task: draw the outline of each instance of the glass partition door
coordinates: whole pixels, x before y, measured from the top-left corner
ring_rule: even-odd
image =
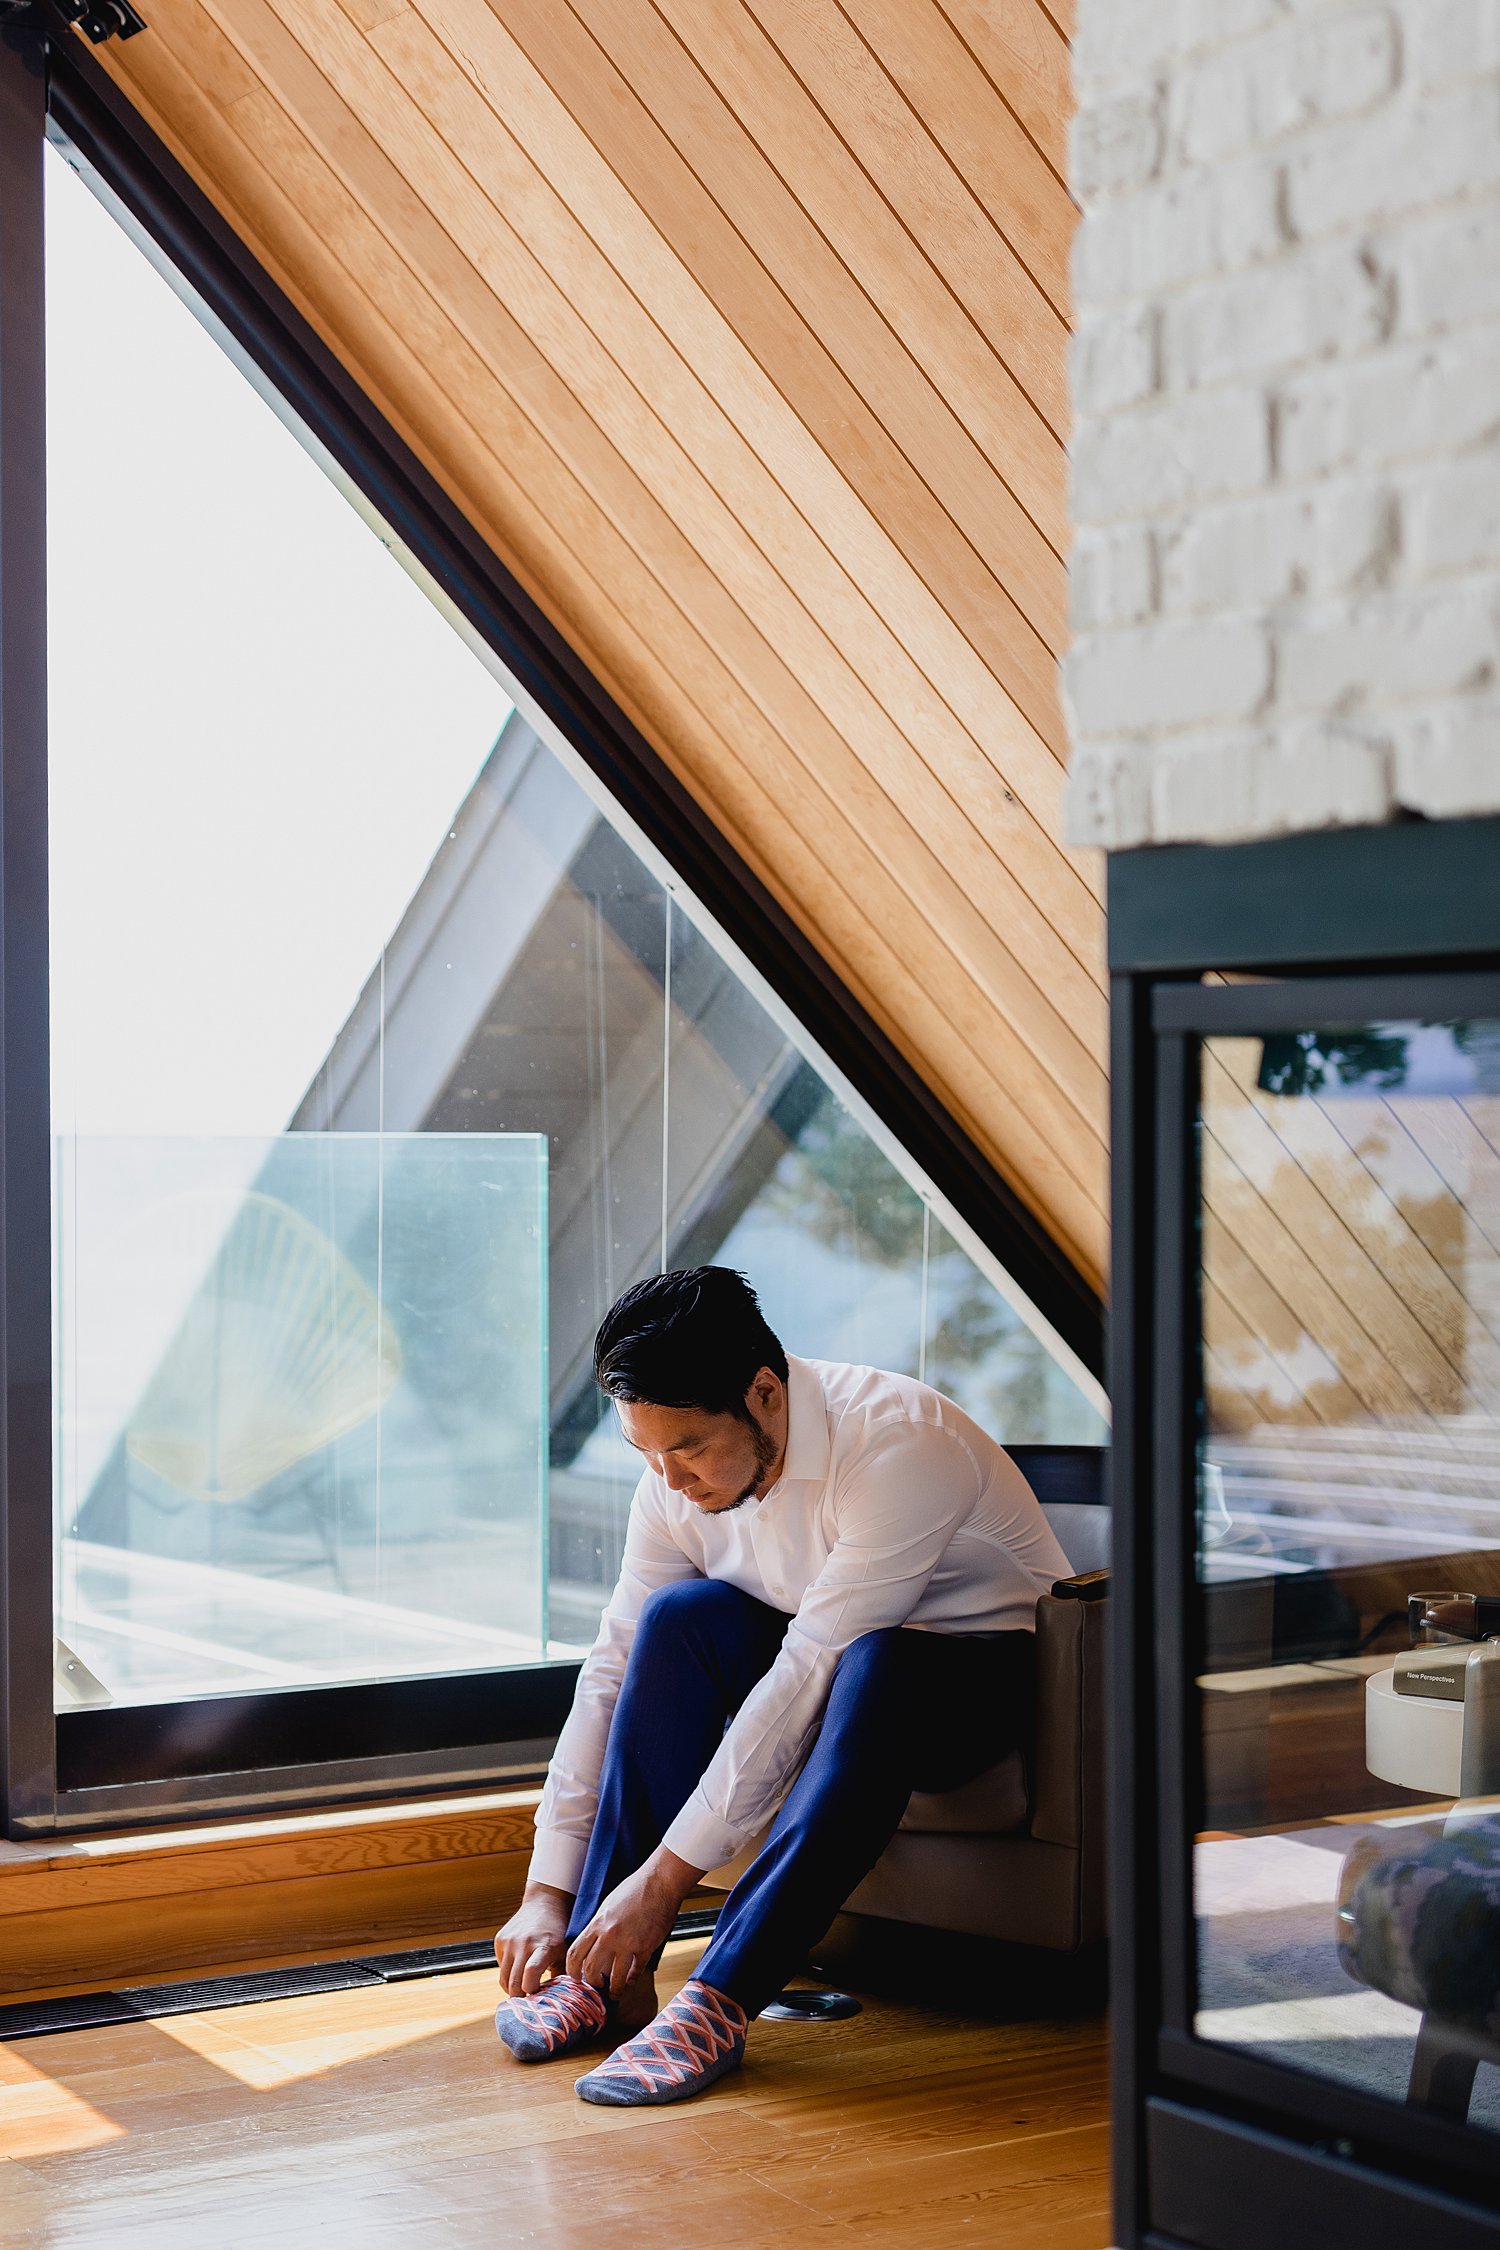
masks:
[[[1197,1574],[1203,1619],[1204,1834],[1193,1855],[1198,1937],[1197,2034],[1395,2102],[1432,2100],[1431,2056],[1475,2081],[1462,2113],[1491,2133],[1500,2127],[1500,1705],[1489,1682],[1500,1654],[1500,1019],[1393,1018],[1203,1040],[1199,1052],[1203,1405]]]
[[[1163,2059],[1173,2074],[1346,2133],[1345,2154],[1368,2142],[1419,2152],[1463,2126],[1469,2165],[1495,2172],[1483,2145],[1500,2124],[1500,977],[1452,974],[1444,978],[1251,981],[1158,989],[1155,1001],[1161,1180],[1156,1339],[1164,1466],[1155,1597],[1191,1680],[1163,1728]]]
[[[1118,856],[1110,868],[1113,1045],[1113,1579],[1111,1872],[1114,2236],[1124,2246],[1187,2241],[1215,2250],[1500,2241],[1499,1897],[1492,1873],[1500,1771],[1492,1762],[1500,1557],[1500,888],[1500,822],[1409,823]]]

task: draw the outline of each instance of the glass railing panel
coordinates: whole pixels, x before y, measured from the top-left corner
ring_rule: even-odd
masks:
[[[547,1532],[546,1359],[547,1206],[546,1145],[536,1134],[348,1134],[259,1138],[70,1140],[58,1149],[56,1468],[61,1701],[123,1703],[537,1663],[546,1655]]]

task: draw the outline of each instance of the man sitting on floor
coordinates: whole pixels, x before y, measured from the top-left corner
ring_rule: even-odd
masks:
[[[749,2020],[779,1992],[894,1835],[912,1790],[951,1790],[998,1762],[1024,1739],[1030,1710],[1037,1597],[1069,1567],[1023,1475],[1002,1448],[947,1399],[918,1381],[861,1367],[788,1358],[740,1274],[708,1266],[649,1279],[621,1296],[595,1338],[595,1376],[646,1466],[632,1503],[622,1567],[549,1770],[523,1904],[495,1940],[506,2000],[496,2016],[501,2040],[525,2062],[563,2055],[603,2039],[615,2052],[576,2084],[586,2101],[625,2106],[679,2101],[740,2064]],[[695,1977],[659,2012],[653,1970],[685,1896],[771,1822],[769,1837],[728,1898]]]

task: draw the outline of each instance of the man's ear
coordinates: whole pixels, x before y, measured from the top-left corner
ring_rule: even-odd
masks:
[[[747,1401],[752,1398],[764,1410],[770,1409],[781,1386],[779,1378],[767,1367],[762,1366],[752,1380],[747,1393]]]

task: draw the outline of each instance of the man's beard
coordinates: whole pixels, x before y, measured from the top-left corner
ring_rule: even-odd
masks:
[[[755,1468],[748,1483],[735,1499],[718,1512],[729,1512],[743,1505],[755,1495],[758,1486],[775,1461],[778,1449],[775,1439],[758,1425],[752,1423],[755,1452]]]

